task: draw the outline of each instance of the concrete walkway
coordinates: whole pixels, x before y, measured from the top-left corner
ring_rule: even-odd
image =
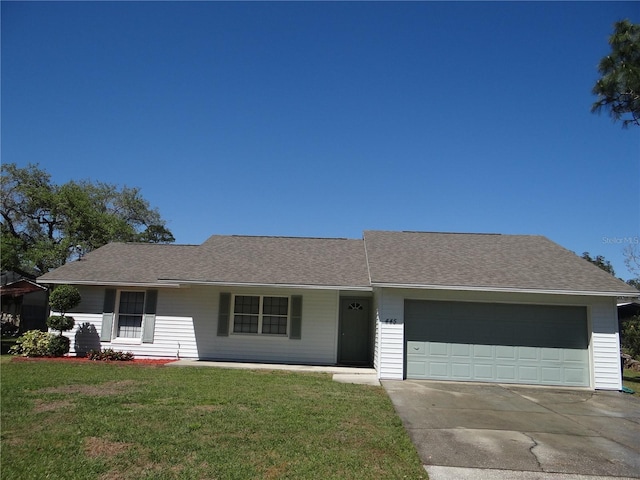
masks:
[[[185,367],[183,366],[199,367],[208,367],[238,369],[267,370],[279,370],[299,372],[324,373],[333,373],[333,380],[342,383],[350,383],[380,386],[375,369],[371,368],[335,366],[307,365],[274,364],[260,363],[231,362],[200,360],[182,359],[177,361],[169,363],[165,366]]]

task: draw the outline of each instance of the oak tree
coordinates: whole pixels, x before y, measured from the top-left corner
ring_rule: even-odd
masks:
[[[82,254],[114,241],[137,241],[151,243],[171,243],[175,240],[157,209],[151,207],[137,188],[125,187],[120,188],[108,183],[85,181],[70,181],[61,185],[52,184],[49,174],[36,165],[21,168],[13,164],[3,164],[1,168],[0,192],[1,196],[0,215],[1,262],[3,270],[16,269],[42,274],[62,265],[75,256]]]

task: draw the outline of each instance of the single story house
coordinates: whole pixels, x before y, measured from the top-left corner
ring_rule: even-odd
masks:
[[[75,353],[102,346],[146,356],[277,363],[374,366],[380,379],[431,379],[551,385],[617,390],[622,389],[616,299],[621,296],[639,296],[636,290],[543,236],[379,231],[366,231],[361,239],[240,236],[214,235],[200,245],[111,243],[38,278],[44,284],[72,284],[79,288],[83,302],[73,313],[77,326],[69,333]]]

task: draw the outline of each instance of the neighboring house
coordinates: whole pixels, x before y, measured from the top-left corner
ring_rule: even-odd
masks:
[[[345,239],[231,236],[213,236],[201,245],[109,244],[38,278],[39,283],[77,285],[84,299],[73,314],[77,327],[69,334],[76,352],[83,353],[89,345],[113,348],[144,356],[306,364],[374,365],[380,379],[431,379],[570,386],[621,390],[620,355],[616,303],[618,296],[637,296],[636,290],[542,236],[366,231],[361,240]]]
[[[20,332],[35,329],[46,330],[46,319],[48,311],[48,291],[46,287],[37,283],[35,277],[24,272],[4,271],[0,275],[0,299],[3,318],[7,316],[13,319]]]

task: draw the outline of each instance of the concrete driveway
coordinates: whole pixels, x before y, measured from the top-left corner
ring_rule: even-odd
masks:
[[[624,393],[488,384],[406,380],[382,382],[406,428],[432,480],[477,478],[488,479],[557,479],[606,477],[640,478],[640,399]]]

